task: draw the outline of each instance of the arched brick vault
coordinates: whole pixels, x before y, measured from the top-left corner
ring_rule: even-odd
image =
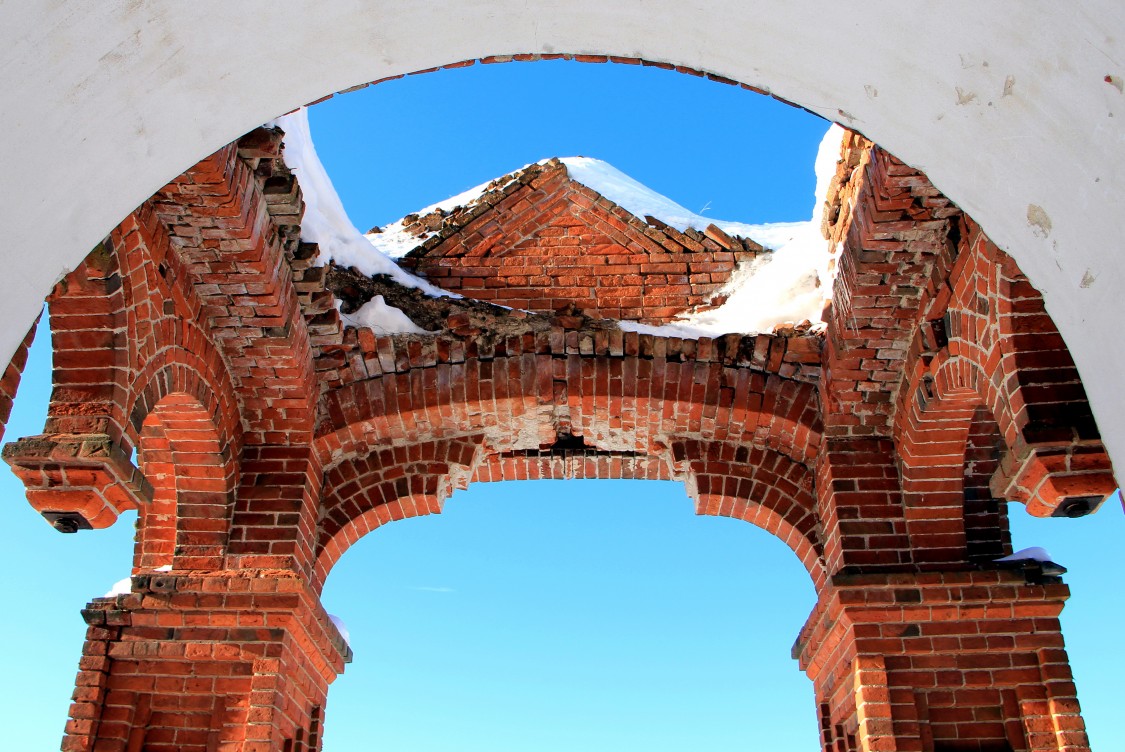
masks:
[[[780,452],[755,446],[712,443],[690,440],[673,443],[672,451],[674,465],[682,468],[690,495],[697,501],[697,513],[741,519],[758,526],[782,540],[801,560],[818,590],[824,585],[827,571],[823,557],[823,534],[816,515],[812,473],[806,465],[794,461]]]
[[[455,439],[420,443],[379,450],[338,463],[325,472],[325,487],[316,543],[316,587],[322,587],[334,564],[347,549],[365,535],[381,525],[394,520],[440,512],[442,503],[456,486],[464,487],[479,457],[481,445],[478,439]]]
[[[979,400],[961,406],[968,416],[981,403],[995,415],[1008,445],[1004,466],[1015,477],[1026,477],[998,496],[1028,502],[1031,512],[1044,516],[1087,495],[1102,498],[1115,484],[1072,361],[1044,310],[1042,300],[1013,262],[923,176],[856,134],[847,136],[826,212],[826,236],[841,249],[820,380],[825,438],[818,464],[819,515],[825,527],[829,567],[879,568],[936,559],[948,564],[950,556],[926,549],[908,528],[907,516],[931,515],[941,504],[927,495],[929,508],[903,514],[903,503],[917,505],[919,485],[907,490],[901,483],[922,472],[919,457],[932,443],[907,430],[915,408],[933,401],[933,383],[953,394],[978,391]],[[948,423],[929,424],[945,445],[953,440],[943,432],[965,430],[950,412]],[[945,464],[949,483],[960,483],[963,452]],[[1037,459],[1041,452],[1050,464],[1050,471]],[[1025,412],[1021,405],[1029,398],[1035,403]],[[1035,483],[1032,492],[1014,490]],[[962,562],[964,547],[952,557]],[[939,548],[949,542],[931,538]],[[933,523],[949,527],[952,519]],[[960,508],[954,514],[962,526]]]
[[[932,286],[923,304],[926,324],[917,330],[906,367],[908,373],[896,407],[896,443],[901,457],[907,515],[916,517],[913,535],[954,536],[965,546],[963,491],[966,444],[974,421],[979,422],[982,411],[993,420],[1003,451],[989,478],[992,496],[1024,502],[1034,515],[1081,513],[1074,505],[1094,504],[1115,486],[1078,374],[1039,297],[1010,259],[999,253],[973,222],[964,219],[963,230],[942,256],[943,278]],[[952,561],[962,560],[965,553],[953,551]]]
[[[174,391],[187,392],[208,407],[223,434],[222,441],[237,455],[242,436],[236,394],[226,368],[200,318],[200,303],[193,290],[178,282],[185,270],[179,256],[171,252],[167,230],[148,204],[121,224],[103,247],[93,252],[82,267],[62,282],[49,302],[54,354],[54,385],[46,428],[49,433],[103,434],[127,447],[135,446],[143,419],[158,401]]]
[[[113,426],[124,434],[126,442],[135,447],[144,419],[159,401],[175,391],[190,394],[211,413],[211,418],[220,433],[219,439],[237,458],[242,445],[242,426],[235,387],[224,361],[215,346],[199,295],[190,283],[184,257],[174,251],[167,221],[161,218],[150,201],[131,216],[111,235],[109,246],[120,261],[120,285],[123,296],[124,320],[115,323],[115,330],[121,333],[128,349],[117,354],[114,377],[124,382],[124,426]],[[53,396],[49,413],[61,412],[62,405]]]
[[[622,332],[615,323],[568,310],[555,315],[510,312],[469,300],[429,299],[347,270],[314,266],[317,248],[300,242],[301,189],[279,157],[279,133],[261,128],[198,164],[144,205],[51,298],[59,315],[56,386],[48,432],[5,447],[4,456],[24,481],[32,504],[62,529],[110,524],[120,509],[142,507],[142,527],[132,594],[89,608],[91,655],[122,651],[139,661],[86,666],[67,745],[88,750],[111,734],[125,745],[145,744],[149,721],[111,719],[125,669],[156,681],[191,671],[226,671],[229,659],[252,681],[182,721],[200,749],[212,731],[276,748],[317,736],[328,683],[349,655],[315,598],[334,561],[357,538],[389,520],[437,510],[452,488],[470,481],[525,476],[667,477],[684,480],[700,512],[745,518],[785,540],[808,568],[822,599],[797,647],[821,701],[825,750],[837,750],[852,733],[871,749],[915,738],[919,717],[946,700],[1006,723],[980,724],[941,710],[937,742],[969,732],[983,749],[1018,727],[1028,742],[1011,748],[1086,750],[1055,618],[1067,591],[1043,569],[998,570],[987,555],[1007,545],[1001,510],[973,508],[965,492],[982,493],[985,474],[996,497],[1025,501],[1038,514],[1089,512],[1114,480],[1069,357],[1018,268],[921,175],[854,133],[845,142],[822,229],[840,249],[838,278],[824,336],[792,328],[772,334],[685,339]],[[384,336],[343,326],[333,302],[341,278],[385,299],[437,334]],[[982,651],[998,652],[1012,672],[994,674],[998,700],[969,697],[960,678]],[[984,643],[968,639],[982,617],[996,634],[1022,633],[1031,617],[1035,640]],[[273,704],[240,716],[255,680],[271,683]],[[1036,736],[1043,715],[1057,728],[1055,747]],[[879,687],[914,693],[912,703],[888,702]],[[125,451],[139,443],[145,479]],[[942,662],[957,669],[953,678],[930,669]],[[967,635],[950,643],[930,638],[945,633]],[[202,467],[206,483],[189,482]]]
[[[940,254],[921,304],[925,324],[915,332],[896,409],[896,444],[901,457],[908,530],[917,550],[929,550],[926,556],[942,566],[964,560],[970,534],[968,508],[981,501],[968,498],[965,483],[966,448],[974,425],[986,414],[1003,452],[991,465],[987,484],[977,481],[977,495],[1023,501],[1034,514],[1049,514],[1059,509],[1057,490],[1085,488],[1094,497],[1113,487],[1113,478],[1105,476],[1106,463],[1075,367],[1045,311],[1040,297],[1010,260],[997,251],[973,222],[963,218],[955,237]],[[920,545],[919,537],[945,544],[933,546]],[[1003,550],[1008,545],[1005,532],[999,541]],[[1081,493],[1072,493],[1070,498],[1080,501]],[[1049,472],[1042,463],[1055,462]],[[1053,472],[1054,482],[1042,483]]]

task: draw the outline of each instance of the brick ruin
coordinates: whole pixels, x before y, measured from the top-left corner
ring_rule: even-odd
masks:
[[[318,247],[301,241],[302,191],[282,160],[279,131],[260,128],[195,165],[132,213],[49,297],[55,385],[43,434],[8,443],[2,455],[26,485],[29,502],[62,532],[109,526],[124,510],[139,510],[131,593],[93,600],[82,613],[89,625],[63,750],[311,751],[320,749],[328,687],[353,656],[317,597],[336,560],[364,534],[390,521],[438,511],[451,490],[475,482],[551,477],[683,480],[700,513],[741,518],[777,535],[800,557],[820,597],[794,647],[794,656],[814,683],[824,752],[1078,752],[1089,749],[1057,618],[1069,593],[1056,568],[1038,562],[994,563],[1011,550],[1005,502],[1018,500],[1037,516],[1076,516],[1094,511],[1116,484],[1073,361],[1037,293],[1010,258],[925,178],[855,133],[845,138],[824,217],[825,242],[842,248],[824,331],[801,326],[756,335],[690,339],[622,331],[617,318],[664,322],[680,311],[708,305],[737,262],[767,251],[714,229],[684,232],[630,214],[568,178],[558,162],[528,168],[474,211],[412,218],[428,236],[404,264],[465,298],[430,298],[387,280],[317,263]],[[378,293],[432,334],[385,335],[344,325],[335,304],[351,310]],[[6,420],[27,348],[2,378]]]

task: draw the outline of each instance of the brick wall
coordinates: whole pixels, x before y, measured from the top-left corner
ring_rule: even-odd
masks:
[[[352,655],[316,598],[297,577],[248,577],[230,573],[222,575],[147,574],[134,576],[132,594],[94,600],[82,614],[90,627],[62,750],[74,752],[102,749],[209,752],[220,749],[264,752],[319,749],[320,729],[328,686]]]

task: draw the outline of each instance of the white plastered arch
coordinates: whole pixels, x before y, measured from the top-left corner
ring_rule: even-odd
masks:
[[[1120,462],[1125,458],[1125,405],[1118,398],[1118,374],[1125,370],[1119,322],[1125,318],[1125,256],[1117,251],[1125,232],[1125,5],[1118,0],[1073,1],[957,0],[930,3],[718,0],[476,0],[472,2],[325,0],[304,3],[269,0],[107,0],[95,3],[19,0],[0,4],[0,124],[5,156],[0,175],[4,236],[3,312],[8,323],[0,333],[0,360],[7,361],[55,280],[74,266],[126,214],[183,169],[256,125],[303,103],[370,80],[489,55],[555,52],[623,55],[683,65],[755,85],[862,132],[925,173],[1016,259],[1042,292],[1076,359],[1110,448]]]

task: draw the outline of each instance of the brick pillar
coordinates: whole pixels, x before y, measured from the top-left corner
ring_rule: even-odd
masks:
[[[813,680],[821,718],[823,751],[827,752],[1088,752],[1089,746],[1057,617],[1070,590],[1055,577],[1045,576],[1037,565],[1022,570],[833,576],[793,648],[801,666]]]
[[[89,626],[62,750],[66,751],[131,752],[315,752],[320,749],[322,720],[328,687],[352,655],[323,610],[316,595],[299,579],[286,576],[254,577],[228,572],[208,575],[146,574],[133,576],[133,593],[93,600],[82,613]]]

